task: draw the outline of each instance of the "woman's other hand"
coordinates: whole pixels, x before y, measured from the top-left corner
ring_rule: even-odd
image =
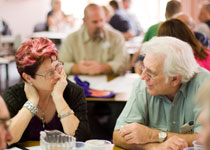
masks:
[[[60,74],[59,72],[60,78],[55,85],[53,90],[51,94],[54,100],[55,99],[63,97],[63,93],[67,85],[66,75],[63,69],[62,67]]]

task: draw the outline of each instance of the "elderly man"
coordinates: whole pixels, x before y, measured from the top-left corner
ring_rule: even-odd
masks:
[[[129,55],[125,51],[124,44],[124,40],[120,32],[104,27],[105,19],[105,15],[103,9],[99,6],[95,4],[90,4],[85,8],[84,15],[84,24],[79,30],[68,36],[66,40],[62,43],[61,48],[59,54],[59,59],[64,62],[64,69],[67,74],[86,74],[91,75],[100,74],[119,73],[124,72],[127,68]]]
[[[198,96],[197,94],[197,99],[198,103],[202,105],[202,110],[200,114],[198,119],[202,126],[202,130],[198,138],[198,143],[199,143],[204,146],[205,146],[206,150],[210,150],[210,142],[209,144],[210,138],[210,92],[209,94],[210,88],[210,77],[208,80],[202,87],[199,91]]]
[[[191,47],[187,43],[172,37],[156,37],[145,43],[142,48],[142,52],[145,56],[141,66],[142,70],[141,79],[135,85],[128,101],[122,112],[117,120],[113,136],[114,144],[127,149],[146,149],[150,150],[154,149],[159,150],[173,150],[182,149],[190,145],[197,135],[199,131],[199,125],[195,123],[199,110],[194,104],[194,98],[197,91],[206,78],[210,77],[210,73],[207,71],[199,67],[194,58]]]
[[[10,116],[5,103],[1,97],[0,95],[0,150],[2,150],[6,149],[7,143],[8,142],[12,140],[12,136],[9,130],[8,130],[10,123]]]

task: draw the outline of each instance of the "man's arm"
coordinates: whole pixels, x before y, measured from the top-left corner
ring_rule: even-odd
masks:
[[[100,63],[93,61],[83,61],[81,62],[73,65],[71,71],[72,74],[86,74],[90,75],[103,74],[108,74],[113,72],[111,66],[105,63]]]
[[[158,143],[158,134],[163,131],[155,129],[153,129],[143,125],[136,123],[133,123],[126,125],[119,130],[115,130],[114,132],[113,139],[116,145],[127,148],[135,148],[137,144],[143,144],[138,146],[146,146],[152,148],[149,146],[153,146],[155,145],[150,145],[152,143]],[[192,141],[196,139],[197,134],[181,134],[177,133],[167,132],[167,139],[171,139],[170,138],[175,136],[185,140],[188,144],[188,145],[192,145]],[[149,145],[148,144],[149,142]]]
[[[112,50],[110,56],[111,54],[112,58],[109,62],[106,63],[113,69],[111,70],[115,73],[119,73],[118,74],[126,71],[129,67],[129,57],[130,57],[125,47],[125,42],[124,38],[121,34],[120,32],[116,31],[113,32],[117,32],[111,36],[113,36],[112,41],[110,41],[111,44],[110,49]]]
[[[167,139],[165,142],[161,143],[153,142],[155,143],[139,144],[128,144],[126,140],[121,136],[118,130],[115,130],[113,134],[113,143],[118,146],[127,149],[131,149],[131,150],[135,149],[142,150],[177,150],[178,149],[182,150],[186,147],[188,147],[188,146],[187,142],[183,139],[177,136],[173,136]]]

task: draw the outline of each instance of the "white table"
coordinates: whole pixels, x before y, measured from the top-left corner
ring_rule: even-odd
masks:
[[[115,98],[107,99],[109,102],[109,100],[114,101],[127,101],[130,95],[131,91],[132,90],[134,81],[141,77],[138,74],[128,73],[123,76],[119,76],[109,81],[108,82],[108,77],[105,75],[88,76],[86,75],[79,75],[79,78],[83,81],[88,81],[91,89],[104,90],[111,91],[115,93],[116,94]],[[71,75],[67,78],[73,82],[75,82],[74,80],[74,76],[72,75]],[[98,98],[97,98],[87,98],[87,100],[102,100]],[[102,99],[104,100],[106,100],[106,98]]]

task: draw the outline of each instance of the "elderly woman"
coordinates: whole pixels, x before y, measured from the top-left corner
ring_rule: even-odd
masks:
[[[59,130],[71,136],[75,136],[77,140],[84,141],[88,139],[90,133],[87,115],[86,102],[83,90],[78,86],[65,78],[65,74],[63,70],[63,64],[58,61],[57,51],[54,44],[50,40],[43,38],[30,40],[22,44],[15,56],[17,68],[20,75],[24,81],[24,83],[20,83],[8,88],[4,94],[4,98],[12,118],[12,122],[10,129],[14,137],[10,144],[20,141],[24,141],[39,140],[39,133],[43,130]]]
[[[186,42],[192,47],[195,58],[198,64],[202,67],[210,71],[210,51],[201,45],[194,35],[193,33],[187,25],[181,21],[176,19],[172,19],[164,22],[160,25],[158,32],[158,36],[170,36],[175,37],[181,40]]]

